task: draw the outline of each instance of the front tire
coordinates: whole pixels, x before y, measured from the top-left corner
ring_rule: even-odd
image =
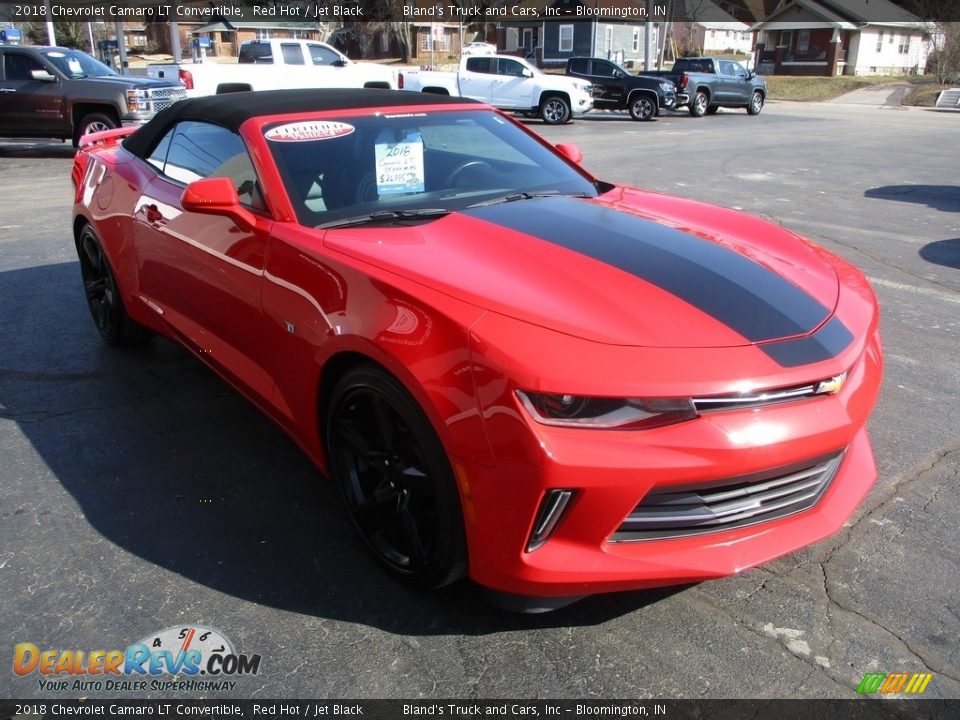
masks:
[[[407,585],[433,589],[456,581],[466,574],[466,543],[458,492],[449,460],[430,422],[412,396],[397,380],[375,365],[362,365],[343,375],[332,393],[326,424],[326,444],[331,472],[337,483],[353,523],[371,552],[393,577]]]
[[[651,98],[645,95],[639,95],[630,101],[629,110],[632,119],[638,121],[648,121],[653,119],[656,114],[656,106]]]
[[[540,110],[540,116],[544,123],[551,125],[556,125],[565,123],[570,120],[571,114],[569,103],[563,97],[554,95],[546,98],[542,102]]]
[[[87,134],[109,130],[118,127],[118,122],[112,117],[104,113],[95,112],[87,114],[83,117],[76,127],[73,141],[75,147],[79,145],[80,138]]]
[[[89,309],[101,337],[106,344],[114,346],[128,346],[141,344],[149,340],[151,336],[150,331],[130,318],[125,311],[119,290],[101,244],[92,228],[87,224],[80,233],[77,246],[85,292]]]
[[[762,93],[758,91],[755,91],[752,96],[749,104],[747,107],[748,114],[752,116],[758,115],[762,111],[764,103],[764,97]]]

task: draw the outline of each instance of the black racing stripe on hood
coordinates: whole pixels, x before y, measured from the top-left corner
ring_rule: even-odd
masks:
[[[759,346],[765,353],[783,367],[794,367],[834,358],[852,342],[854,336],[838,317],[834,317],[815,333],[807,337],[764,344]]]
[[[831,311],[800,288],[771,270],[741,254],[710,241],[631,214],[574,198],[547,198],[503,203],[466,210],[463,214],[548,241],[618,268],[653,284],[680,298],[721,322],[752,342],[762,342],[809,333],[827,319]]]

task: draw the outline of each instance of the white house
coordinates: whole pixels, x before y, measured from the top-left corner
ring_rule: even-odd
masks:
[[[776,74],[814,75],[923,74],[932,45],[927,25],[914,15],[887,0],[845,0],[841,3],[828,0],[789,0],[753,28],[756,33],[756,66],[761,73]]]
[[[704,55],[714,55],[733,51],[742,54],[750,54],[753,48],[753,35],[751,27],[745,23],[734,21],[728,22],[699,22],[703,39],[702,50]]]

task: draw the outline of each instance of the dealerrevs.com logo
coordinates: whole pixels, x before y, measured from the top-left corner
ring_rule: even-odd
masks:
[[[123,650],[98,650],[48,649],[29,642],[17,644],[14,649],[13,669],[15,674],[23,677],[37,675],[40,691],[143,691],[148,690],[171,691],[233,691],[238,683],[231,678],[247,675],[257,675],[262,657],[258,654],[241,654],[236,652],[231,642],[219,631],[196,625],[169,628],[149,635]]]

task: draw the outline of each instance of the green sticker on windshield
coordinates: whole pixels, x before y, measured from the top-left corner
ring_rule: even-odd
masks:
[[[396,132],[392,130],[384,130],[379,136],[375,147],[376,155],[377,190],[379,195],[425,192],[425,181],[422,138],[418,130]]]

